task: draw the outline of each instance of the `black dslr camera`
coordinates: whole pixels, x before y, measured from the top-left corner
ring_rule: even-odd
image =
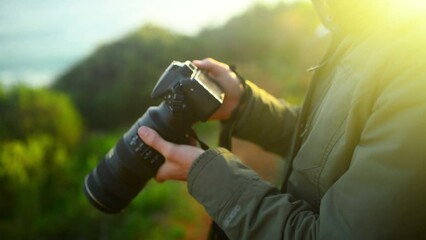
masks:
[[[133,125],[90,173],[86,177],[84,183],[84,193],[93,206],[106,213],[117,213],[124,209],[128,204],[141,190],[150,179],[155,176],[159,168],[164,163],[164,157],[156,151],[142,142],[137,133],[138,129],[142,126],[147,126],[154,129],[166,140],[180,144],[188,144],[191,127],[196,121],[206,121],[222,104],[224,94],[221,88],[217,85],[203,72],[197,69],[190,61],[182,62],[173,61],[161,76],[152,92],[151,97],[156,98],[163,97],[164,101],[159,105],[148,109]]]

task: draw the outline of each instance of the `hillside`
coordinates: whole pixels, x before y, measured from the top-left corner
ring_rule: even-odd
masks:
[[[156,105],[160,101],[152,100],[149,95],[158,78],[172,60],[182,61],[210,56],[225,62],[236,64],[243,75],[257,83],[279,97],[284,96],[300,97],[305,90],[307,77],[303,70],[315,63],[323,50],[323,43],[314,35],[319,22],[311,6],[303,3],[289,4],[282,3],[274,7],[259,5],[254,6],[245,13],[232,19],[223,26],[204,30],[198,35],[194,37],[185,36],[154,25],[146,25],[117,41],[101,46],[92,54],[60,77],[52,87],[64,91],[70,95],[80,111],[87,126],[91,129],[106,130],[129,125],[151,105]]]

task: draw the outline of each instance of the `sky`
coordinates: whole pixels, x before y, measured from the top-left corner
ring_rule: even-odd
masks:
[[[243,12],[255,3],[274,4],[284,0],[184,0],[177,1],[167,0],[44,0],[0,0],[0,81],[5,85],[11,85],[21,82],[34,86],[48,85],[55,77],[92,52],[101,44],[117,40],[147,23],[154,23],[180,33],[188,35],[195,35],[203,28],[207,26],[220,26],[233,17]]]

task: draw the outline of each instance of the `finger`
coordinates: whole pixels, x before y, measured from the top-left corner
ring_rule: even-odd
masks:
[[[194,138],[192,137],[190,137],[189,140],[189,145],[193,146],[197,146],[198,141]]]
[[[160,166],[160,168],[158,170],[157,175],[156,173],[155,180],[160,183],[161,183],[167,180],[167,175],[168,169],[169,167],[165,165],[168,164],[167,162]]]
[[[197,67],[205,70],[209,70],[215,65],[211,62],[213,62],[213,59],[209,58],[206,58],[202,60],[193,60],[192,63]]]
[[[214,74],[217,74],[222,71],[225,72],[228,68],[229,70],[229,66],[225,64],[215,60],[211,58],[206,58],[202,60],[194,60],[193,63],[196,66],[201,69],[205,70]]]
[[[157,132],[150,128],[143,126],[138,129],[138,133],[141,138],[145,143],[153,148],[159,152],[166,158],[169,156],[169,153],[174,146],[174,144],[167,141],[162,138]]]

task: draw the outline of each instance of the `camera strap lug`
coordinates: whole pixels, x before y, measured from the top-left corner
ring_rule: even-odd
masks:
[[[189,136],[197,141],[202,149],[205,150],[209,149],[209,146],[199,138],[195,131],[191,128],[188,133]]]

